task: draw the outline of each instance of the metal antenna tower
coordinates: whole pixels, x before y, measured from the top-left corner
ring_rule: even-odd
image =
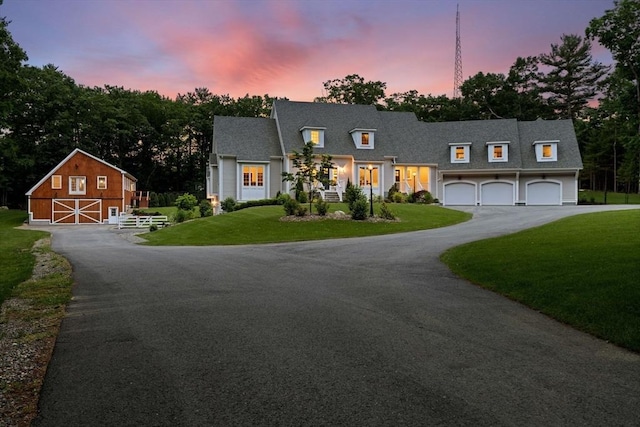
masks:
[[[460,89],[463,80],[462,73],[461,42],[460,37],[460,20],[459,5],[458,3],[456,14],[456,43],[455,60],[454,81],[453,98],[460,98],[461,94]]]

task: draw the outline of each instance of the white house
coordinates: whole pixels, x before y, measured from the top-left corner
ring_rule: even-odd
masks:
[[[341,194],[348,179],[376,195],[384,196],[395,183],[403,193],[427,190],[444,205],[553,205],[576,204],[578,199],[578,176],[582,163],[572,122],[565,120],[519,122],[514,119],[431,123],[419,121],[413,113],[379,111],[373,106],[299,102],[275,100],[270,118],[215,117],[212,152],[207,167],[207,196],[215,202],[230,197],[242,201],[275,197],[277,193],[290,191],[290,184],[282,181],[282,172],[292,172],[291,156],[294,150],[300,152],[305,142],[314,141],[316,155],[331,154],[336,168],[328,172],[336,185],[324,190],[326,199]]]

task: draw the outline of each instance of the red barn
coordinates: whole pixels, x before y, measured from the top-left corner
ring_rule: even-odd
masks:
[[[27,192],[29,224],[117,224],[119,214],[139,205],[140,194],[136,192],[136,178],[123,170],[79,149],[75,149],[32,188]]]

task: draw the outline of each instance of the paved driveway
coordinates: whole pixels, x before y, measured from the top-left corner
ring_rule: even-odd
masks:
[[[224,247],[147,247],[133,245],[109,227],[53,227],[53,248],[71,261],[76,281],[74,295],[60,333],[41,395],[39,426],[352,425],[637,425],[640,421],[640,356],[580,333],[520,305],[457,278],[437,259],[442,250],[463,242],[511,232],[574,214],[613,207],[497,208],[473,208],[475,219],[453,227],[389,236],[258,246]]]

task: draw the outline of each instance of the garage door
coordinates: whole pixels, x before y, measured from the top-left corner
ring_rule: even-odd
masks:
[[[444,198],[443,205],[476,205],[476,188],[474,184],[461,182],[454,182],[456,183],[445,184],[444,189]]]
[[[102,218],[101,199],[52,199],[52,223],[57,224],[81,224],[102,223]]]
[[[481,205],[514,205],[514,184],[507,182],[492,182],[481,185]]]
[[[557,182],[544,181],[546,182],[539,182],[527,183],[526,205],[562,205],[561,193],[562,194],[561,184]]]

